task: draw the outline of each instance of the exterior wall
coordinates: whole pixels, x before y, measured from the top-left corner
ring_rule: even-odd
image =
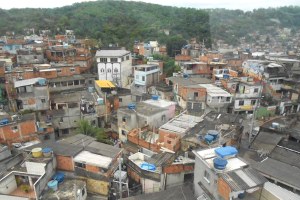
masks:
[[[70,171],[74,171],[74,166],[73,159],[70,157],[60,155],[56,155],[57,165],[57,169],[61,170]]]
[[[141,180],[142,189],[144,193],[148,193],[159,192],[161,188],[161,183],[159,182],[144,178],[139,179]]]
[[[231,190],[227,183],[221,178],[219,178],[218,181],[218,192],[221,197],[225,200],[229,200],[230,198],[230,196]]]
[[[17,189],[17,183],[15,177],[15,175],[11,174],[9,176],[3,179],[0,183],[0,194],[9,194],[13,192],[13,191]],[[5,199],[7,199],[6,196]]]
[[[177,185],[182,185],[184,181],[184,173],[177,173],[175,174],[167,174],[166,177],[166,186],[167,190],[169,188],[171,188]]]
[[[26,169],[29,174],[33,174],[42,175],[45,173],[45,168],[46,164],[44,163],[30,162],[26,161],[25,163]]]
[[[234,108],[235,110],[244,111],[249,111],[254,110],[255,106],[256,108],[257,103],[257,99],[239,99],[235,100],[234,104]],[[244,104],[243,105],[239,105],[240,100],[241,101],[244,101]],[[251,101],[254,100],[255,100],[255,104],[252,105]]]
[[[13,123],[0,127],[0,139],[1,139],[5,141],[12,141],[16,140],[21,139],[24,137],[28,137],[31,135],[35,134],[37,130],[36,129],[35,119],[30,121],[26,121],[17,123]]]
[[[209,169],[201,159],[196,156],[195,161],[194,180],[194,184],[195,194],[196,196],[200,196],[201,195],[203,190],[202,189],[199,185],[198,183],[200,182],[206,189],[207,190],[216,197],[217,195],[217,185],[214,183],[217,183],[217,177],[211,169]],[[210,178],[208,181],[204,178],[205,171],[209,174]],[[209,184],[208,182],[209,180]]]
[[[100,63],[100,58],[97,58],[98,66],[98,70],[99,80],[107,80],[112,81],[118,84],[118,86],[123,87],[128,87],[129,82],[128,77],[131,73],[132,75],[132,66],[131,64],[132,62],[130,54],[128,54],[123,57],[130,56],[129,60],[124,59],[124,61],[121,61],[121,56],[119,59],[118,57],[118,62],[114,63],[110,63],[110,59],[111,58],[107,57],[107,63]]]
[[[99,194],[107,196],[109,192],[109,183],[105,181],[96,180],[87,178],[86,180],[87,184],[87,191],[93,193]]]
[[[96,173],[100,172],[100,171],[99,167],[91,165],[86,164],[86,168],[84,168],[88,171]]]
[[[206,94],[206,89],[204,88],[191,88],[183,87],[181,91],[181,97],[185,100],[189,100],[205,102]],[[193,95],[196,93],[199,95],[197,96]]]
[[[33,55],[18,55],[17,58],[17,63],[22,65],[26,64],[37,63],[43,63],[44,61],[44,56],[43,54],[39,54],[35,55],[31,54]]]

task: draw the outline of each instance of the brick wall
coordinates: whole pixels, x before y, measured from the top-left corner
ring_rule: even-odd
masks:
[[[84,168],[88,171],[96,173],[100,172],[100,171],[99,167],[91,165],[86,164],[86,168]]]
[[[193,172],[194,170],[194,164],[185,164],[187,165],[181,164],[173,164],[175,165],[170,165],[163,168],[163,172],[168,174],[172,174],[184,172]]]
[[[229,198],[231,191],[231,190],[228,184],[221,178],[219,178],[218,181],[218,192],[221,197],[223,197],[224,200],[228,200],[231,198]]]
[[[57,167],[57,169],[61,170],[70,171],[74,171],[74,168],[73,161],[72,157],[64,156],[60,155],[56,155]]]

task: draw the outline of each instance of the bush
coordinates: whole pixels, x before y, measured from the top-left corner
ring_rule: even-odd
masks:
[[[25,192],[28,193],[30,191],[31,187],[28,185],[24,184],[20,186],[20,189]]]

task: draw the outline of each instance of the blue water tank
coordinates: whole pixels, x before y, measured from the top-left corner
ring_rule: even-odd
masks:
[[[215,141],[218,137],[219,135],[219,132],[215,130],[208,130],[207,134],[213,136],[214,138]]]
[[[94,87],[88,87],[88,89],[89,93],[93,93],[94,91]]]
[[[225,169],[228,162],[227,160],[220,158],[215,158],[213,159],[214,167],[219,170],[224,170]]]
[[[229,75],[227,74],[223,74],[223,78],[225,79],[229,79]]]
[[[52,178],[53,180],[57,180],[59,184],[60,183],[64,181],[64,176],[65,176],[63,172],[56,172],[54,176]]]
[[[128,103],[128,109],[133,110],[137,107],[136,106],[134,103],[130,103],[129,105]]]
[[[183,74],[183,76],[185,79],[189,78],[189,75],[187,74]]]
[[[46,85],[46,79],[39,79],[38,81],[39,85]]]
[[[238,152],[236,148],[231,146],[225,146],[227,147],[222,147],[215,149],[215,153],[221,158],[224,158],[230,156],[235,156]]]
[[[141,169],[147,170],[154,171],[156,170],[156,166],[152,164],[145,162],[140,165]]]
[[[206,134],[208,135],[205,135],[204,139],[207,144],[209,144],[213,142],[214,141],[214,137],[210,135]]]
[[[57,191],[58,189],[58,181],[56,180],[53,180],[49,181],[47,185],[48,185],[48,187],[54,191]]]
[[[9,123],[9,120],[6,118],[0,120],[0,125],[5,125]]]
[[[157,95],[152,95],[152,100],[158,100],[159,98],[159,96]]]

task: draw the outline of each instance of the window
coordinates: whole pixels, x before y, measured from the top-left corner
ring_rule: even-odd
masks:
[[[226,102],[230,102],[231,98],[232,97],[226,97]]]
[[[44,135],[44,140],[49,140],[50,139],[50,135],[49,134],[45,134],[47,135]]]
[[[46,101],[43,97],[43,99],[41,99],[41,103],[46,103]]]
[[[104,69],[102,67],[100,70],[101,73],[104,73]]]
[[[204,174],[204,178],[208,183],[209,185],[210,183],[210,175],[205,169]]]
[[[107,69],[107,72],[110,73],[111,73],[111,69]]]
[[[257,88],[255,88],[254,91],[254,93],[258,93],[259,89]]]
[[[161,119],[163,123],[164,121],[165,123],[166,118],[165,114],[164,116],[163,114]]]
[[[194,97],[198,97],[198,92],[194,92]]]
[[[107,58],[100,58],[100,62],[102,63],[106,63],[107,62]]]
[[[75,166],[77,167],[84,168],[87,166],[83,163],[81,163],[75,162]]]
[[[118,73],[118,69],[116,68],[114,68],[114,72],[117,73]]]
[[[122,130],[121,133],[121,134],[125,136],[126,135],[126,131]]]
[[[62,134],[69,134],[69,129],[62,129]]]
[[[129,56],[130,55],[126,56],[126,60],[129,60]]]
[[[145,81],[145,76],[142,76],[142,81]]]
[[[122,98],[119,98],[119,102],[122,102]]]
[[[256,104],[256,100],[251,100],[251,105],[255,105]]]
[[[14,132],[18,131],[18,126],[13,126],[12,125],[11,130]]]
[[[85,188],[83,188],[82,191],[82,197],[84,197],[85,193]]]
[[[122,117],[122,122],[126,122],[126,117]]]
[[[243,106],[244,105],[244,101],[242,100],[239,101],[239,106]]]
[[[75,68],[70,68],[71,73],[72,72],[75,72]]]
[[[118,62],[118,59],[116,58],[112,58],[110,59],[112,63],[114,63]]]

